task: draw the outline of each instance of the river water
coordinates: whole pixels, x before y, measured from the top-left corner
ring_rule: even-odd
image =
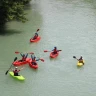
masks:
[[[28,13],[27,17],[29,20],[28,22],[24,23],[17,22],[15,21],[7,23],[6,26],[5,34],[1,34],[0,37],[0,77],[0,96],[96,96],[96,68],[95,70],[96,64],[96,50],[95,52],[96,44],[96,1],[94,0],[33,0],[25,11]],[[39,68],[36,70],[31,69],[28,65],[27,63],[26,65],[19,67],[26,67],[19,73],[21,74],[27,79],[23,82],[16,80],[9,75],[10,74],[5,75],[5,73],[8,69],[16,56],[20,59],[20,54],[15,54],[15,51],[24,52],[34,52],[36,56],[44,59],[45,61],[44,63],[40,61],[38,62]],[[46,50],[52,50],[56,45],[58,49],[62,50],[59,55],[56,59],[50,59],[49,56],[49,52],[44,53],[43,51]],[[29,40],[34,34],[39,27],[40,29],[41,30],[37,33],[41,36],[41,40],[39,42],[30,44]],[[78,58],[82,55],[83,56],[85,61],[85,65],[79,69],[76,65],[78,60],[72,58],[75,56]],[[30,53],[29,56],[27,57],[30,57]]]

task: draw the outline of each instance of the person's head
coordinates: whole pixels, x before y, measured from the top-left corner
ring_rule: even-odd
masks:
[[[57,47],[54,47],[54,49],[57,49]]]

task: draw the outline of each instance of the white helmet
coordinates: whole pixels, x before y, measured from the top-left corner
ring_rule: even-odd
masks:
[[[16,70],[18,67],[15,67]]]

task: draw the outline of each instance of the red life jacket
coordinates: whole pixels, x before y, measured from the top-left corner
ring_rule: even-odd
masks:
[[[26,57],[22,57],[22,60],[25,61],[26,61]]]
[[[38,36],[36,34],[33,39],[37,39]]]
[[[57,49],[52,50],[55,52],[57,52]]]
[[[34,60],[33,58],[32,62],[36,62],[35,58]]]
[[[17,73],[21,70],[15,70],[12,72]]]

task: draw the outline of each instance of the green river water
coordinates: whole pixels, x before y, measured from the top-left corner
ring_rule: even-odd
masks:
[[[96,49],[95,51],[96,45],[96,1],[94,0],[33,0],[28,7],[26,11],[28,13],[27,17],[29,21],[25,23],[20,23],[15,21],[7,23],[6,26],[5,34],[1,34],[0,37],[0,96],[96,96]],[[38,62],[39,68],[36,70],[31,69],[28,64],[19,67],[26,67],[19,73],[22,74],[26,79],[22,82],[17,80],[11,77],[9,74],[5,75],[5,73],[8,69],[16,56],[20,59],[22,59],[21,58],[20,54],[15,54],[15,51],[24,52],[34,52],[37,57],[42,57],[45,61],[44,63],[40,61]],[[49,52],[44,53],[43,51],[46,50],[52,50],[56,45],[58,49],[62,50],[59,55],[56,59],[50,59],[49,56]],[[34,34],[39,27],[40,29],[41,30],[37,33],[41,36],[41,40],[39,42],[30,44],[29,40]],[[82,55],[83,56],[85,61],[85,65],[81,68],[77,68],[76,63],[77,65],[77,60],[72,58],[75,56],[78,58]]]

